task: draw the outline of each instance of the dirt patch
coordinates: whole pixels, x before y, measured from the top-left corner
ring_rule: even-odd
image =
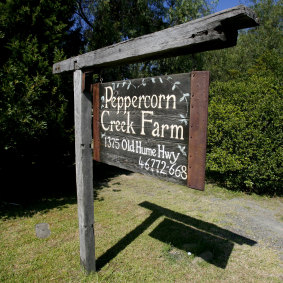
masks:
[[[251,200],[243,198],[235,198],[227,200],[220,198],[211,197],[210,199],[216,206],[220,210],[225,211],[225,216],[221,222],[231,231],[250,238],[256,241],[258,245],[268,246],[276,249],[279,253],[280,258],[283,263],[283,224],[280,217],[283,215],[283,205],[281,201],[278,201],[276,206],[270,207],[265,203],[255,200]]]
[[[192,208],[196,216],[213,214],[217,215],[221,227],[226,228],[230,231],[248,238],[257,242],[257,245],[264,247],[269,247],[277,251],[282,262],[283,262],[283,202],[282,198],[268,198],[256,196],[249,196],[242,193],[235,193],[222,189],[215,190],[214,186],[209,185],[205,193],[192,190],[185,187],[177,186],[173,184],[161,181],[148,176],[143,176],[136,173],[125,177],[127,181],[131,180],[135,184],[133,187],[138,194],[153,197],[158,196],[161,192],[170,194],[171,193],[176,194],[176,201],[172,200],[171,203],[177,202],[179,206],[182,202],[184,208],[193,202]],[[142,189],[140,185],[141,180],[145,185]],[[188,214],[193,213],[190,210]]]

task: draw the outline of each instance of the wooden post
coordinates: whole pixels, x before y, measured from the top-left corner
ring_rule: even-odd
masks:
[[[74,73],[74,105],[75,127],[75,142],[76,164],[76,177],[77,191],[78,213],[80,240],[80,258],[82,266],[86,269],[87,272],[93,272],[96,270],[95,261],[94,224],[94,210],[93,187],[93,165],[91,144],[92,138],[91,121],[92,103],[91,94],[88,92],[84,92],[84,78],[82,70],[76,70]]]

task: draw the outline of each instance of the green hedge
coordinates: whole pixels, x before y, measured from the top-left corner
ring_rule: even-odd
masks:
[[[282,124],[283,107],[282,98],[282,86],[278,80],[272,76],[267,77],[265,73],[265,76],[253,75],[247,80],[241,81],[216,82],[211,84],[210,92],[208,132],[207,166],[208,176],[211,176],[222,182],[229,188],[245,190],[251,192],[282,195],[282,158],[283,154],[282,143]]]

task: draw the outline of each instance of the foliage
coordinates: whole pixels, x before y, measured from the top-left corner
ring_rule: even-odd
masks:
[[[282,1],[263,0],[254,2],[254,9],[260,18],[260,27],[246,31],[240,35],[237,46],[230,49],[206,53],[204,61],[207,69],[211,70],[212,78],[209,111],[208,158],[207,171],[216,178],[224,181],[227,186],[252,192],[282,195],[282,162],[283,158],[282,149],[282,117],[283,109],[282,98],[283,54],[282,29]]]
[[[176,0],[141,0],[137,1],[129,0],[116,0],[112,1],[100,0],[77,0],[79,18],[76,18],[80,21],[84,31],[84,35],[87,42],[87,50],[93,50],[157,31],[209,14],[218,1],[212,1],[203,0],[199,1],[193,0],[186,1]],[[140,63],[127,66],[121,66],[114,69],[104,69],[100,71],[105,80],[109,81],[127,78],[142,77],[171,73],[184,72],[201,65],[201,57],[197,55],[189,55],[175,58],[164,59]]]
[[[216,82],[212,84],[209,111],[208,144],[208,158],[207,167],[210,172],[218,173],[223,179],[228,187],[242,189],[250,192],[265,193],[282,193],[282,186],[281,182],[283,175],[282,164],[283,152],[282,148],[283,133],[282,129],[283,117],[282,85],[273,75],[265,76],[255,74],[247,81],[233,80],[226,82]]]
[[[173,0],[140,0],[136,1],[130,0],[116,0],[112,1],[102,0],[77,0],[77,20],[84,30],[84,34],[88,42],[87,47],[91,50],[97,49],[106,46],[125,40],[133,38],[150,33],[203,16],[209,14],[214,6],[219,1],[213,1],[213,5],[209,1],[203,0],[199,1],[191,0],[187,1]]]
[[[11,159],[11,154],[33,162],[44,156],[48,158],[49,153],[54,151],[53,157],[64,153],[59,145],[64,142],[68,144],[70,124],[68,126],[68,107],[67,95],[71,95],[72,89],[68,91],[61,78],[52,75],[52,65],[54,61],[61,60],[65,57],[63,50],[71,35],[69,31],[72,24],[71,20],[75,6],[73,1],[48,1],[28,0],[22,1],[12,0],[0,3],[0,62],[1,66],[0,73],[0,134],[1,138],[0,142],[1,166],[7,166],[6,161]],[[78,34],[74,32],[73,39]]]
[[[260,0],[258,1],[252,1],[254,5],[251,7],[256,13],[259,18],[260,26],[256,28],[254,28],[240,32],[237,45],[236,47],[215,51],[207,52],[204,56],[204,68],[210,70],[212,81],[227,81],[231,79],[240,78],[243,80],[248,80],[251,74],[255,73],[259,71],[267,73],[274,73],[278,78],[282,78],[283,72],[282,56],[283,52],[282,22],[283,8],[283,0]]]

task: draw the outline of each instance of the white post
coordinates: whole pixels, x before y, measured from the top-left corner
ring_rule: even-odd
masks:
[[[93,164],[91,144],[92,140],[91,120],[92,106],[92,101],[90,93],[83,92],[83,74],[81,70],[76,70],[74,73],[74,105],[75,127],[75,143],[76,165],[76,175],[77,193],[78,211],[80,242],[80,254],[81,264],[83,265],[87,272],[93,272],[96,270],[95,261],[94,224],[94,210],[93,187]]]

